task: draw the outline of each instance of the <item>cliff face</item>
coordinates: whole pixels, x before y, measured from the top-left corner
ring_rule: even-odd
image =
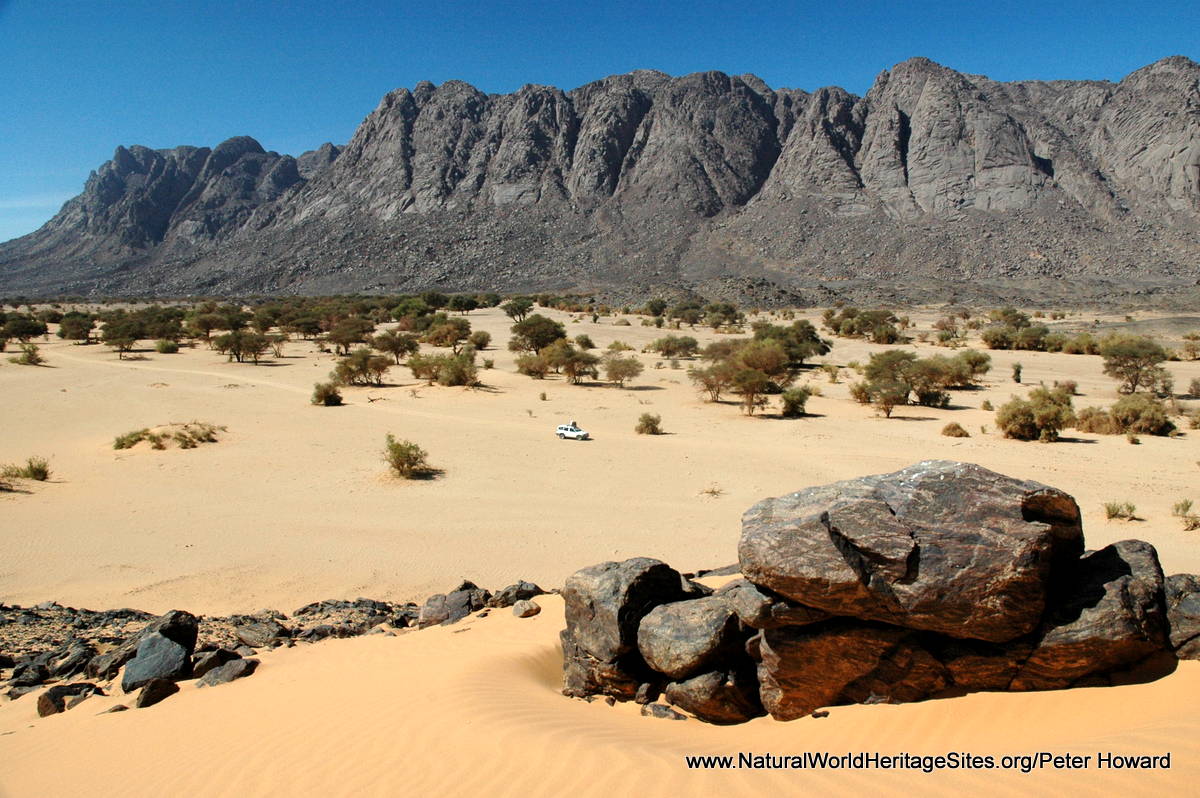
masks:
[[[460,81],[393,91],[369,114],[344,149],[328,144],[297,159],[264,151],[253,139],[238,137],[213,148],[120,148],[53,220],[36,233],[0,246],[0,287],[5,291],[133,292],[399,290],[421,287],[490,288],[670,287],[733,294],[763,289],[798,297],[834,282],[905,283],[1090,279],[1104,290],[1105,281],[1195,284],[1200,252],[1200,64],[1175,56],[1141,69],[1119,82],[995,82],[915,58],[880,74],[865,98],[838,89],[774,90],[755,77],[706,72],[675,78],[649,70],[614,76],[569,91],[529,85],[510,95],[487,95]]]

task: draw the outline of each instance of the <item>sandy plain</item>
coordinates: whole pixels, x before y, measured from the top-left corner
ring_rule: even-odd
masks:
[[[348,388],[344,408],[312,407],[307,397],[334,363],[311,342],[295,341],[269,365],[234,364],[204,347],[122,361],[106,347],[45,343],[46,369],[0,364],[0,463],[46,455],[55,476],[0,497],[4,545],[0,600],[27,605],[50,598],[72,606],[214,613],[294,608],[315,599],[358,596],[417,601],[467,578],[494,589],[523,577],[554,588],[579,567],[603,560],[652,555],[684,571],[735,563],[741,512],[763,497],[937,458],[962,460],[1062,488],[1078,499],[1090,548],[1133,536],[1156,544],[1166,573],[1200,572],[1200,539],[1169,514],[1174,501],[1200,498],[1200,432],[1127,444],[1124,437],[1075,433],[1053,445],[1000,438],[984,401],[998,405],[1040,381],[1077,380],[1076,407],[1110,404],[1118,396],[1098,357],[998,351],[982,390],[955,393],[951,409],[901,408],[888,420],[847,398],[848,373],[837,385],[818,372],[799,379],[820,387],[806,418],[745,417],[735,404],[705,404],[679,368],[645,353],[646,372],[623,389],[538,381],[516,374],[505,346],[510,321],[496,309],[470,313],[471,324],[494,335],[482,389],[424,386],[402,366],[391,369],[388,388]],[[217,690],[185,691],[153,709],[97,717],[105,702],[39,721],[29,700],[0,705],[0,795],[125,794],[266,794],[497,795],[677,793],[736,795],[786,790],[1015,794],[1179,792],[1200,776],[1200,663],[1183,663],[1175,673],[1152,684],[1022,695],[976,695],[912,705],[835,708],[829,718],[782,724],[763,719],[734,729],[640,718],[633,707],[571,701],[558,695],[560,601],[547,596],[541,616],[521,621],[501,612],[454,627],[325,643],[270,652],[255,677]],[[797,753],[814,750],[994,754],[1036,751],[1173,754],[1171,771],[979,771],[698,771],[685,768],[683,753]],[[141,427],[195,419],[228,427],[220,442],[190,450],[112,450],[114,436]],[[443,476],[410,484],[388,478],[379,451],[388,432],[421,443]],[[639,349],[665,331],[551,312],[574,335],[587,332],[601,349],[617,338]],[[878,346],[836,338],[827,363],[863,362]],[[667,436],[639,436],[632,430],[641,412],[660,413]],[[591,442],[559,441],[552,429],[573,418],[592,433]],[[1101,504],[1134,501],[1139,522],[1106,521]],[[1179,389],[1200,375],[1200,362],[1168,363]],[[953,419],[973,436],[957,440],[938,434]],[[1024,364],[1022,387],[1009,377],[1014,360]],[[684,329],[705,343],[720,335]],[[923,355],[947,350],[916,343]]]

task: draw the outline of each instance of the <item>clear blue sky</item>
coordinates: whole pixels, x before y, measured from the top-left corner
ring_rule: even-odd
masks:
[[[571,88],[607,75],[648,67],[679,75],[708,69],[757,74],[770,85],[810,89],[833,84],[862,95],[880,70],[919,54],[959,70],[1001,79],[1115,79],[1162,57],[1179,53],[1200,60],[1200,0],[1008,2],[893,0],[886,2],[609,2],[455,1],[399,2],[140,0],[0,0],[0,241],[34,230],[56,212],[118,145],[213,145],[233,135],[251,134],[267,148],[297,155],[328,140],[344,143],[385,92],[423,80],[463,79],[489,92],[510,92],[529,82]]]

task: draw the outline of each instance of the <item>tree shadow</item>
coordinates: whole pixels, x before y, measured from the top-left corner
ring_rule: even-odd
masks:
[[[642,392],[643,391],[657,391],[666,390],[663,387],[650,385],[638,385],[636,386],[624,386],[623,390]]]
[[[1078,444],[1095,444],[1099,442],[1094,439],[1087,439],[1071,437],[1066,437],[1060,436],[1055,442]]]

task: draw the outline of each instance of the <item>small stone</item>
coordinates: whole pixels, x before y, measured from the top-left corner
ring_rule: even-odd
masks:
[[[192,675],[196,678],[200,678],[210,671],[228,662],[241,658],[237,652],[224,649],[216,649],[218,650],[203,653],[195,658]]]
[[[514,615],[520,618],[526,618],[534,616],[541,612],[541,607],[536,602],[529,600],[520,600],[512,605],[512,611]]]
[[[645,682],[638,686],[634,699],[635,703],[642,705],[649,704],[657,700],[661,692],[661,688],[656,684]]]
[[[641,715],[663,719],[676,720],[687,720],[686,716],[676,711],[665,705],[652,703],[643,706],[641,710]]]
[[[99,714],[108,714],[127,711],[130,710],[128,706],[124,704],[117,704],[110,708]]]
[[[251,675],[255,671],[259,663],[257,659],[236,659],[209,671],[198,682],[198,687],[214,686],[227,683]]]

